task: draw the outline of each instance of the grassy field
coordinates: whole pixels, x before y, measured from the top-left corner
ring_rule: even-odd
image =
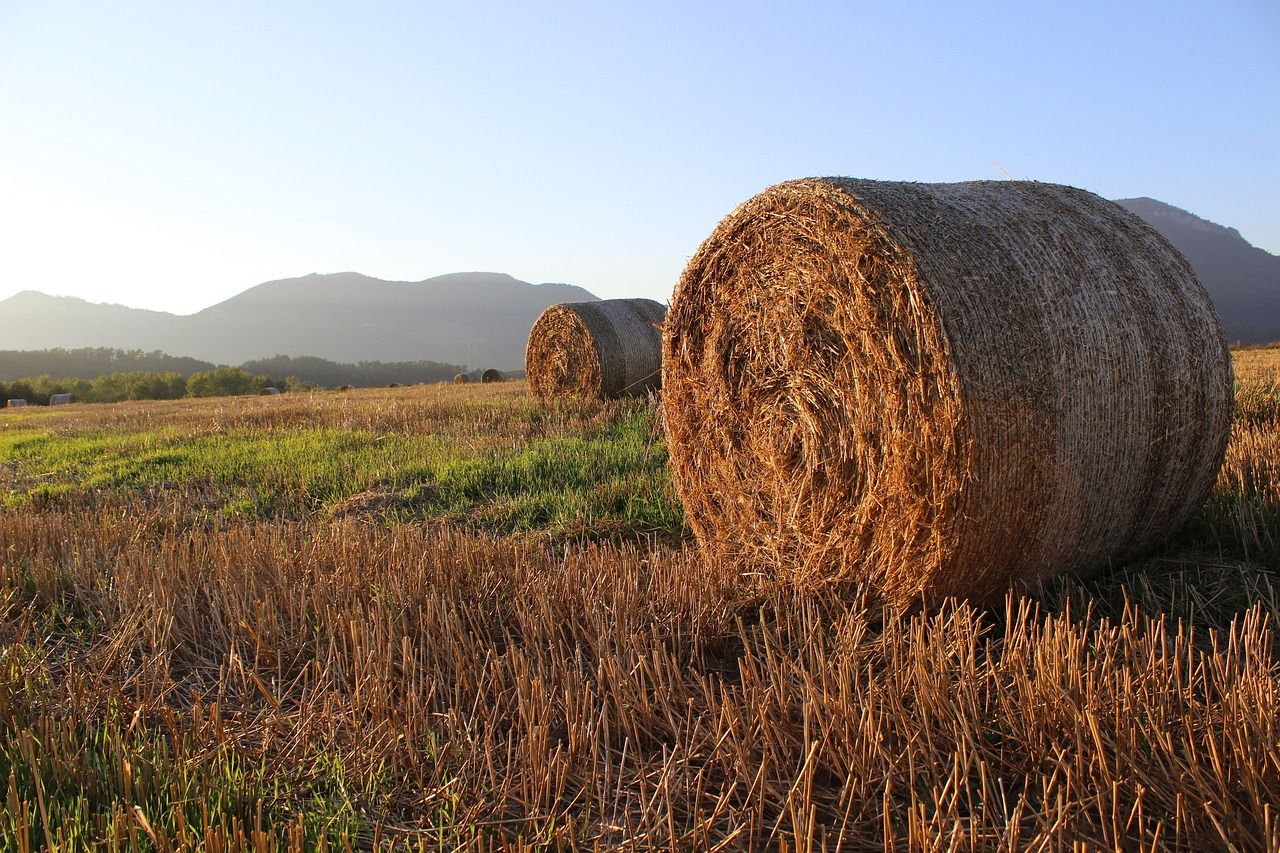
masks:
[[[0,434],[0,495],[9,506],[41,506],[77,498],[147,495],[155,501],[180,503],[192,521],[236,517],[248,520],[315,520],[349,515],[374,516],[385,522],[436,520],[496,534],[541,532],[568,538],[656,535],[679,541],[683,520],[665,469],[666,457],[649,404],[635,401],[606,407],[571,405],[551,410],[533,404],[520,382],[464,390],[443,386],[229,399],[74,407],[40,416],[11,415]]]
[[[646,401],[537,407],[518,382],[0,412],[0,816],[0,847],[138,849],[494,848],[863,849],[1280,849],[1280,349],[1238,351],[1237,417],[1226,463],[1213,496],[1190,526],[1151,558],[1090,581],[1068,580],[990,611],[959,605],[903,618],[866,610],[846,589],[803,595],[733,578],[699,562],[671,487],[655,408]]]

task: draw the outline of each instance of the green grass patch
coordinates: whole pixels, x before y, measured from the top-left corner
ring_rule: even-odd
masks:
[[[188,490],[200,510],[253,519],[305,518],[325,514],[368,514],[392,524],[442,519],[498,534],[545,531],[597,538],[654,534],[676,539],[684,534],[683,514],[670,483],[665,445],[655,436],[653,408],[631,405],[580,434],[537,435],[564,413],[534,408],[484,411],[491,416],[497,411],[505,420],[478,422],[476,407],[460,407],[454,420],[434,434],[291,426],[287,430],[245,426],[210,432],[184,432],[171,425],[140,432],[123,429],[90,429],[74,432],[39,423],[0,432],[0,494],[7,505],[42,504],[92,495]]]

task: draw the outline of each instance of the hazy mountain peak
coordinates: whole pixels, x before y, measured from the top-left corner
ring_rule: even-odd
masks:
[[[505,273],[482,271],[467,271],[443,274],[427,279],[422,283],[433,282],[449,282],[457,280],[483,280],[524,283]]]
[[[1192,266],[1212,299],[1229,340],[1247,343],[1262,343],[1280,340],[1280,258],[1248,243],[1236,229],[1216,224],[1169,204],[1150,198],[1121,199],[1117,203],[1144,219],[1180,251]]]
[[[56,296],[30,289],[24,289],[3,300],[0,300],[0,304],[8,304],[13,305],[25,303],[39,303],[51,301],[64,300],[71,302],[87,303],[87,300],[78,297],[68,296]]]
[[[0,302],[0,309],[10,314],[17,312],[47,311],[80,313],[93,312],[132,312],[142,315],[157,315],[176,316],[164,312],[147,309],[138,309],[111,302],[93,302],[82,297],[69,295],[53,295],[29,289],[18,292]]]
[[[1207,234],[1221,235],[1248,244],[1236,228],[1223,226],[1195,215],[1185,210],[1164,202],[1147,197],[1116,200],[1117,203],[1139,216],[1154,226],[1159,221],[1175,226]]]

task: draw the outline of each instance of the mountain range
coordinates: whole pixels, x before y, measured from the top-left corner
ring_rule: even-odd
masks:
[[[596,299],[586,289],[566,284],[529,284],[505,274],[474,272],[445,275],[418,282],[385,281],[353,272],[316,274],[264,283],[194,314],[184,316],[24,291],[0,302],[0,346],[7,350],[102,347],[165,352],[230,365],[274,355],[310,355],[341,362],[429,360],[508,370],[522,368],[524,347],[532,322],[549,304]],[[1249,244],[1238,232],[1145,196],[1117,202],[1147,221],[1186,256],[1215,303],[1229,341],[1260,344],[1280,340],[1280,258]]]
[[[586,289],[566,284],[531,284],[503,274],[477,272],[449,274],[417,282],[387,281],[352,272],[313,275],[263,283],[193,315],[178,315],[24,291],[0,302],[0,337],[6,350],[96,347],[154,350],[225,364],[235,364],[272,355],[312,355],[340,362],[428,360],[507,370],[522,369],[527,333],[540,313],[554,303],[596,300]]]

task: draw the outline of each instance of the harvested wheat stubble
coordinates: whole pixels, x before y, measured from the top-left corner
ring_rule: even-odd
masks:
[[[531,329],[526,350],[526,372],[531,392],[539,399],[572,396],[591,398],[642,395],[659,389],[661,378],[661,328],[667,309],[660,303],[647,299],[620,299],[553,305],[541,314]]]
[[[1113,203],[1076,188],[1032,182],[919,184],[828,178],[784,182],[747,201],[722,221],[685,268],[663,329],[664,416],[674,479],[695,534],[708,557],[794,582],[858,581],[875,596],[900,607],[953,595],[983,601],[1011,586],[1028,587],[1059,571],[1087,572],[1147,551],[1184,523],[1205,497],[1221,464],[1229,430],[1233,369],[1219,320],[1187,261],[1151,228]]]

